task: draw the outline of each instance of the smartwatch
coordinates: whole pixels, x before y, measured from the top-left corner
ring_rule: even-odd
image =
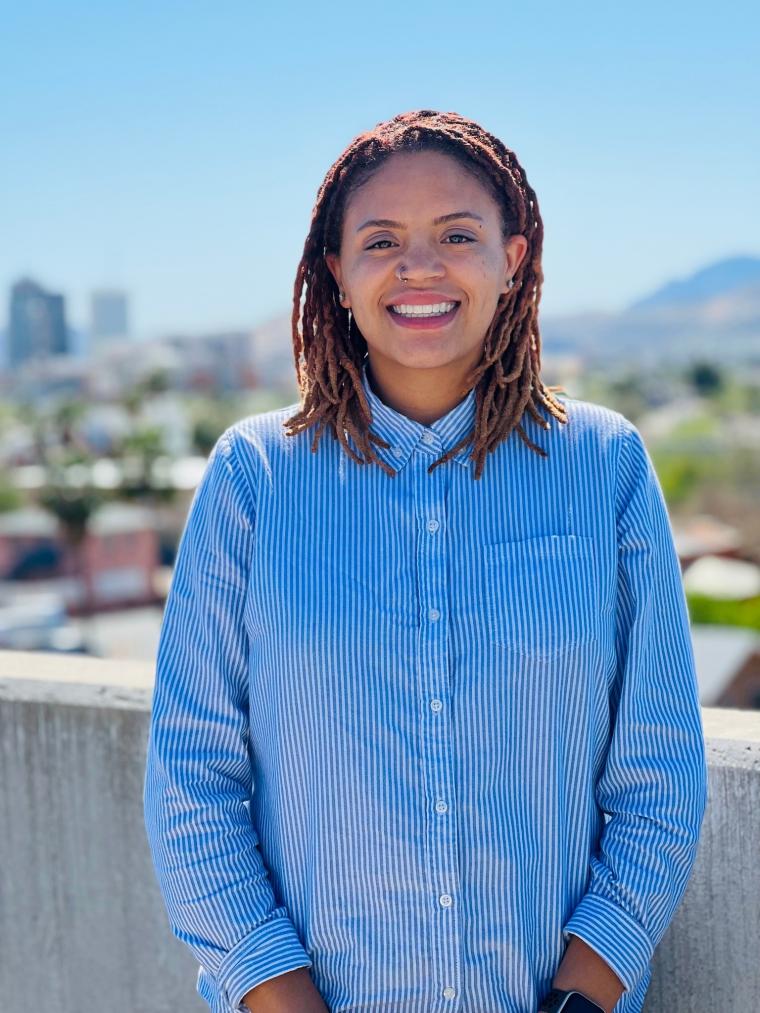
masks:
[[[590,1013],[605,1013],[604,1009],[577,990],[565,990],[553,988],[541,1001],[539,1008],[543,1013]]]

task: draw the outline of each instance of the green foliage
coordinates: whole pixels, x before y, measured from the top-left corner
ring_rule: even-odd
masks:
[[[713,488],[729,489],[739,496],[756,501],[760,493],[760,453],[749,446],[727,446],[713,442],[706,446],[704,439],[693,441],[693,449],[688,448],[688,441],[674,441],[674,446],[664,441],[651,450],[651,455],[668,507],[677,507],[685,504],[702,489]]]
[[[120,449],[122,454],[132,454],[140,457],[143,461],[148,462],[165,453],[164,442],[164,431],[162,427],[153,425],[145,425],[135,429],[123,437]]]
[[[613,379],[609,384],[609,404],[634,423],[643,415],[647,407],[647,399],[643,379],[640,374],[631,372]]]
[[[116,497],[127,501],[144,500],[151,502],[170,502],[176,497],[176,490],[168,486],[164,487],[155,484],[153,472],[156,461],[160,458],[167,456],[164,440],[165,434],[163,427],[152,425],[141,425],[123,437],[119,448],[119,452],[124,468],[124,476],[121,485],[114,492]]]
[[[89,487],[69,487],[58,484],[50,484],[37,495],[39,504],[55,516],[63,528],[69,541],[75,544],[81,541],[85,535],[90,518],[105,500],[105,496],[99,490]]]
[[[133,418],[138,416],[145,401],[158,394],[164,393],[170,389],[170,378],[168,372],[162,366],[154,369],[149,373],[136,381],[130,388],[124,391],[121,397],[121,402]]]
[[[688,609],[692,623],[699,624],[712,624],[742,627],[760,631],[760,596],[740,601],[722,600],[714,599],[704,595],[692,594],[687,594]]]
[[[658,451],[652,454],[653,463],[662,488],[665,499],[669,507],[679,506],[687,502],[704,481],[709,479],[710,469],[705,459],[693,454],[676,454]]]
[[[698,448],[704,446],[706,442],[713,441],[720,436],[720,420],[715,413],[703,412],[688,417],[677,423],[670,432],[668,436],[668,442],[681,444],[689,443]]]
[[[196,420],[192,429],[192,443],[194,448],[201,456],[208,456],[216,441],[221,434],[227,427],[217,418],[211,418],[206,416]]]
[[[0,471],[0,513],[12,511],[22,507],[24,503],[24,498],[20,491],[14,486],[10,482],[5,474]]]
[[[685,378],[698,394],[703,397],[710,397],[720,392],[725,384],[725,378],[722,369],[715,363],[703,360],[699,360],[691,365],[685,373]]]

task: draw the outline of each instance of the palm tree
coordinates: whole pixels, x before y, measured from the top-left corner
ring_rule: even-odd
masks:
[[[93,488],[82,488],[70,486],[60,481],[52,481],[40,493],[38,499],[40,505],[56,517],[63,541],[69,547],[74,564],[74,571],[81,579],[83,591],[83,612],[90,614],[95,610],[95,597],[91,570],[87,560],[86,543],[89,533],[89,524],[93,515],[103,502],[103,495]]]
[[[47,474],[46,484],[36,497],[39,504],[57,519],[62,541],[69,548],[74,572],[81,582],[83,593],[82,611],[90,615],[95,609],[94,585],[86,551],[90,520],[105,499],[104,495],[90,484],[73,484],[68,478],[68,468],[75,464],[91,468],[94,461],[86,444],[77,433],[77,424],[87,410],[86,403],[77,400],[67,399],[60,402],[47,417],[38,417],[35,431],[38,454]]]

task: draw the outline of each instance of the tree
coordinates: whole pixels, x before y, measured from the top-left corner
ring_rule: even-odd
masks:
[[[38,499],[39,504],[55,516],[58,522],[63,541],[70,548],[76,575],[81,579],[84,595],[83,609],[88,614],[94,610],[94,591],[91,571],[87,561],[86,546],[90,519],[103,502],[104,496],[97,490],[90,487],[77,487],[68,485],[59,477],[52,480],[40,493]]]
[[[710,397],[721,392],[725,384],[725,378],[721,369],[714,363],[703,360],[698,360],[690,366],[686,372],[686,379],[701,397]]]

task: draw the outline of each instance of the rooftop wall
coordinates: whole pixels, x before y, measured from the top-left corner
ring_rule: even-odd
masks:
[[[101,1013],[108,1008],[138,1013],[204,1013],[208,1008],[195,992],[197,965],[191,953],[173,937],[154,875],[143,824],[142,793],[153,671],[151,664],[39,653],[0,651],[0,990],[2,1013],[26,1013],[42,1006],[65,1013]],[[698,1013],[719,1008],[755,1008],[760,989],[760,712],[702,709],[710,769],[710,795],[696,864],[683,900],[655,956],[645,1013]]]

